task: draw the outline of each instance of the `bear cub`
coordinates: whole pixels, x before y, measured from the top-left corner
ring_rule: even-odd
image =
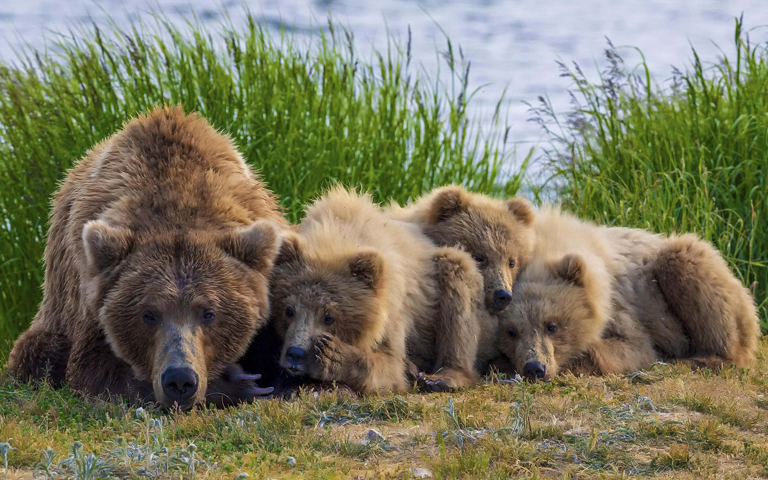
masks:
[[[340,382],[361,393],[388,391],[402,392],[409,389],[409,376],[414,366],[424,372],[432,372],[428,387],[438,391],[475,385],[478,377],[474,367],[479,331],[476,316],[477,299],[481,296],[482,281],[468,254],[455,249],[437,247],[413,225],[388,219],[370,197],[336,187],[309,207],[303,220],[292,233],[286,233],[272,275],[271,295],[274,323],[283,341],[280,364],[290,374],[328,382]]]
[[[186,115],[179,109],[159,108],[126,124],[123,130],[98,145],[71,170],[55,196],[45,254],[44,296],[39,311],[28,329],[15,343],[8,362],[9,373],[22,381],[45,378],[56,387],[66,381],[75,390],[88,395],[117,395],[185,408],[204,402],[228,404],[271,392],[255,386],[256,375],[245,375],[235,363],[268,317],[268,280],[285,223],[274,197],[246,164],[229,139],[196,115]]]
[[[730,364],[747,367],[754,358],[760,330],[754,301],[748,291],[732,273],[721,255],[708,243],[691,234],[667,237],[636,229],[599,226],[576,218],[553,207],[545,207],[537,213],[534,225],[536,245],[532,261],[516,282],[510,307],[501,315],[499,347],[514,371],[530,379],[549,379],[565,368],[584,373],[608,374],[642,370],[659,360],[683,360],[695,365],[715,368]]]
[[[512,298],[511,292],[517,275],[529,263],[533,250],[534,238],[532,227],[535,212],[533,206],[523,198],[515,197],[505,200],[499,200],[466,191],[463,187],[453,185],[435,189],[406,207],[393,203],[385,210],[388,217],[414,224],[437,245],[443,247],[455,247],[470,254],[481,274],[483,282],[483,294],[480,298],[484,306],[477,314],[480,325],[480,338],[475,370],[485,373],[491,361],[498,357],[497,341],[498,335],[498,315],[508,307]]]

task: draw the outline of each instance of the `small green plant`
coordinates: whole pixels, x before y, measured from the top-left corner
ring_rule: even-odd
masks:
[[[10,439],[9,441],[0,443],[0,453],[3,457],[4,469],[4,475],[6,480],[8,479],[8,453],[14,448],[10,444]]]

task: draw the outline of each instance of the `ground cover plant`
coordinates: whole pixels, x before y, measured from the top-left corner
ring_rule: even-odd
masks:
[[[692,371],[688,366],[659,364],[646,371],[601,378],[564,375],[547,384],[526,384],[493,374],[478,388],[446,395],[407,394],[350,398],[345,393],[303,394],[295,401],[269,400],[230,409],[180,413],[79,399],[66,388],[55,391],[44,385],[19,385],[4,372],[0,384],[0,468],[6,478],[426,478],[623,478],[652,475],[662,478],[738,478],[768,476],[768,348],[763,342],[752,370]],[[163,100],[199,111],[230,134],[280,197],[291,221],[300,218],[303,204],[336,180],[372,191],[377,200],[405,200],[442,183],[457,182],[490,194],[511,195],[521,186],[522,177],[503,174],[504,138],[484,135],[467,115],[466,69],[446,46],[446,62],[458,86],[439,90],[408,61],[408,39],[390,52],[359,59],[352,38],[338,26],[328,25],[312,46],[298,45],[287,35],[273,39],[252,19],[243,30],[222,30],[222,40],[194,25],[184,33],[159,18],[119,33],[90,30],[58,40],[48,53],[31,52],[16,63],[0,67],[0,352],[27,326],[39,302],[48,201],[67,168],[89,147],[117,129],[125,119]],[[694,231],[717,244],[744,283],[752,285],[766,325],[766,205],[768,68],[764,48],[749,43],[737,26],[738,54],[711,67],[697,58],[673,86],[653,86],[643,67],[628,73],[613,49],[608,49],[613,68],[597,83],[587,81],[577,68],[572,73],[578,107],[558,124],[545,104],[535,110],[553,138],[538,166],[546,180],[525,186],[542,200],[559,200],[580,214],[607,224],[638,226],[662,232]]]

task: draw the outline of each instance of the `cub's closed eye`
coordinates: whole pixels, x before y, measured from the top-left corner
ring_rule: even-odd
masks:
[[[157,317],[154,312],[150,311],[147,311],[143,312],[143,320],[146,324],[150,325],[154,325],[158,323]]]
[[[557,330],[557,326],[554,322],[550,322],[547,326],[547,331],[550,333],[555,333]]]
[[[486,259],[484,255],[478,254],[473,254],[472,257],[476,262],[480,263],[484,263]]]
[[[324,322],[326,325],[330,325],[334,323],[335,319],[332,314],[326,314],[324,317]]]
[[[203,312],[202,319],[204,322],[208,323],[212,322],[215,318],[215,313],[212,309],[207,309]]]
[[[287,306],[285,309],[285,316],[291,318],[289,317],[293,317],[295,315],[295,311],[293,306]]]
[[[516,261],[514,259],[510,259],[509,262],[509,268],[511,269],[515,267],[516,265]]]

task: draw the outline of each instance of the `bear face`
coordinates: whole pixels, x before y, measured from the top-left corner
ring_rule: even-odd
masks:
[[[366,250],[355,252],[341,258],[331,258],[327,256],[316,256],[306,252],[298,235],[284,238],[273,272],[270,289],[273,317],[278,334],[284,339],[279,365],[292,376],[306,376],[322,380],[316,355],[317,341],[326,333],[342,344],[356,346],[369,344],[373,337],[380,335],[383,311],[382,300],[378,294],[383,274],[383,259],[376,251]]]
[[[512,287],[518,274],[530,260],[534,244],[532,225],[535,214],[530,202],[518,197],[502,201],[471,193],[458,186],[439,188],[426,198],[427,210],[424,232],[440,246],[458,246],[471,254],[483,275],[486,310],[492,313],[497,313],[505,309],[510,304]]]
[[[531,380],[549,380],[588,351],[590,346],[599,340],[606,323],[599,303],[594,294],[599,282],[588,273],[585,260],[580,255],[570,254],[559,260],[529,267],[513,287],[511,306],[500,315],[499,352],[510,361],[515,372]]]
[[[183,234],[162,234],[138,237],[125,228],[115,228],[100,220],[94,220],[84,226],[83,241],[88,267],[85,292],[94,309],[116,355],[131,366],[137,378],[151,383],[156,401],[165,406],[177,405],[185,409],[204,400],[209,380],[218,376],[227,364],[235,362],[245,350],[255,330],[265,322],[269,311],[267,280],[279,246],[280,235],[277,226],[266,220],[255,221],[251,226],[223,233],[202,231]]]

